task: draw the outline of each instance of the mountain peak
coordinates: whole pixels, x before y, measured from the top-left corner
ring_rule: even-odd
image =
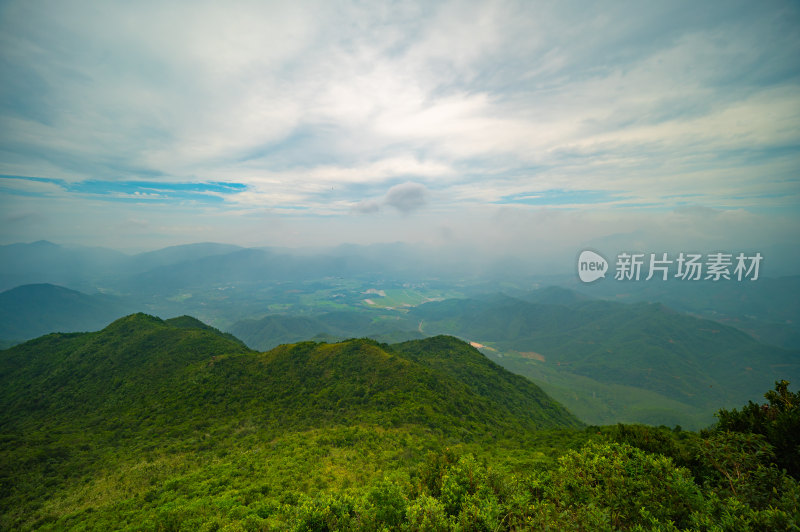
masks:
[[[173,327],[184,328],[195,328],[208,330],[213,328],[198,319],[188,315],[184,315],[168,319],[163,321]]]
[[[169,326],[181,329],[198,329],[211,332],[217,335],[233,341],[244,346],[245,344],[240,339],[229,333],[223,332],[191,316],[184,315],[181,316],[164,320],[164,323]]]
[[[158,325],[165,325],[165,322],[161,319],[155,316],[140,312],[131,314],[118,319],[107,326],[103,331],[113,332],[118,332],[122,329],[141,327],[150,327]]]
[[[50,283],[33,283],[29,284],[21,285],[7,290],[1,293],[10,294],[33,294],[49,292],[54,293],[69,293],[80,294],[80,292]]]
[[[62,246],[59,246],[59,245],[46,240],[41,240],[33,242],[32,242],[28,245],[43,248],[58,248]]]

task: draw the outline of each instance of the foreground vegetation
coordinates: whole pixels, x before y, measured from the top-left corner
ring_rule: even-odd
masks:
[[[99,333],[47,336],[0,353],[0,529],[63,530],[664,530],[797,530],[800,522],[800,488],[797,481],[800,428],[800,394],[790,392],[784,380],[766,395],[767,403],[719,413],[716,427],[699,433],[637,424],[586,428],[529,382],[498,367],[464,343],[448,336],[388,345],[365,339],[329,344],[306,342],[256,354],[234,339],[189,318],[164,321],[138,314],[118,321]]]

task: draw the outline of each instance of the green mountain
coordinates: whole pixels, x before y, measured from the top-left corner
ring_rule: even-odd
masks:
[[[173,327],[185,329],[199,329],[209,331],[239,344],[244,345],[244,343],[232,334],[221,331],[191,316],[184,315],[181,316],[164,320],[165,323]]]
[[[143,460],[161,463],[188,453],[245,452],[300,433],[322,430],[331,435],[350,430],[385,433],[406,441],[415,457],[434,441],[468,442],[526,437],[537,430],[581,426],[580,422],[528,380],[502,369],[468,345],[452,337],[438,337],[388,346],[365,338],[333,344],[306,342],[281,346],[266,353],[253,352],[237,340],[189,317],[165,320],[138,313],[118,320],[96,333],[55,333],[0,351],[0,505],[14,515],[3,515],[0,525],[11,528],[35,515],[48,520],[31,501],[56,500],[77,496],[74,490],[87,478],[95,482],[115,469],[132,467]]]
[[[228,338],[216,330],[204,328],[186,328],[181,319],[174,325],[148,315],[136,314],[115,321],[100,332],[88,333],[53,333],[3,351],[0,360],[0,402],[4,407],[0,419],[0,426],[5,428],[33,424],[53,425],[63,422],[77,428],[93,423],[118,423],[126,416],[136,417],[136,410],[166,398],[172,386],[177,397],[185,387],[179,380],[187,367],[206,360],[213,354],[232,354],[250,352],[239,342]],[[79,418],[76,423],[76,414],[90,416],[94,419]]]
[[[719,407],[731,407],[756,398],[777,379],[794,379],[800,371],[800,353],[770,346],[731,326],[674,311],[660,304],[612,302],[596,299],[559,287],[549,287],[513,297],[499,293],[433,302],[406,309],[332,312],[309,315],[271,315],[255,320],[243,320],[230,327],[231,332],[254,348],[267,349],[279,344],[313,338],[331,341],[348,337],[371,337],[380,341],[408,339],[411,335],[449,334],[482,346],[483,354],[508,369],[534,381],[583,420],[593,423],[637,422],[699,428],[713,422],[713,414]]]
[[[330,344],[307,342],[282,346],[264,354],[250,351],[236,339],[187,316],[166,321],[139,313],[118,320],[97,333],[51,334],[4,351],[0,363],[0,404],[5,406],[0,422],[5,426],[31,422],[52,423],[61,411],[71,419],[76,411],[106,417],[134,416],[142,405],[160,404],[158,408],[180,416],[184,423],[195,417],[199,422],[215,415],[223,417],[234,408],[266,425],[277,423],[279,427],[325,423],[350,423],[359,418],[392,425],[411,421],[433,427],[457,425],[476,431],[578,425],[577,421],[527,380],[500,368],[467,344],[453,338],[438,337],[390,346],[366,339]]]
[[[90,295],[51,284],[34,284],[20,286],[0,293],[0,340],[21,341],[37,337],[53,331],[68,332],[98,330],[113,320],[130,312],[130,305],[121,298],[102,294]]]
[[[712,413],[721,406],[733,406],[758,397],[763,389],[782,377],[791,380],[800,377],[800,354],[762,344],[740,330],[712,321],[681,314],[659,304],[623,304],[597,300],[581,301],[578,297],[567,305],[535,303],[504,296],[476,300],[451,300],[424,304],[408,313],[426,334],[451,334],[486,346],[485,353],[505,367],[530,378],[586,421],[594,424],[621,421],[701,427],[713,421]],[[564,301],[564,294],[554,294]]]
[[[748,405],[749,411],[727,413],[729,422],[754,421],[767,439],[746,426],[699,435],[671,429],[639,426],[584,427],[525,378],[509,373],[457,338],[441,336],[389,345],[361,338],[333,344],[309,342],[283,345],[263,354],[250,350],[237,340],[188,316],[166,320],[136,313],[93,333],[54,333],[0,352],[0,529],[21,530],[567,530],[692,529],[751,530],[796,529],[800,486],[778,466],[791,459],[798,408],[785,382],[767,396],[771,405]],[[767,442],[781,445],[779,456]]]
[[[607,282],[587,284],[581,283],[573,288],[590,297],[626,302],[660,302],[676,310],[720,322],[743,330],[763,343],[791,349],[800,349],[800,299],[796,296],[800,290],[800,276],[762,277],[755,281],[721,283],[709,281],[687,282]]]

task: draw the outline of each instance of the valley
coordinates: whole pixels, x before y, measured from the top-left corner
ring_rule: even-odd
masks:
[[[800,32],[800,2],[660,1],[647,2],[427,1],[40,2],[1,0],[0,16],[0,531],[251,532],[745,532],[800,531]]]
[[[792,448],[799,418],[791,394],[779,383],[800,382],[800,356],[785,333],[772,346],[738,325],[738,317],[785,332],[794,326],[793,278],[770,280],[765,294],[746,290],[747,306],[732,304],[731,289],[703,288],[682,296],[680,310],[649,298],[670,295],[621,285],[607,292],[572,286],[568,278],[443,275],[406,246],[305,253],[202,244],[131,256],[36,243],[13,247],[14,259],[0,265],[0,280],[30,281],[0,294],[0,402],[0,528],[27,530],[95,529],[166,530],[513,530],[537,528],[608,530],[676,523],[679,529],[703,529],[724,511],[734,521],[729,530],[782,529],[800,521],[796,511],[800,497]],[[772,416],[767,424],[743,425],[736,408],[745,405]],[[735,485],[728,480],[728,466],[744,472]],[[620,467],[642,470],[642,476],[619,476]],[[775,406],[755,406],[764,396]],[[587,475],[603,480],[581,485]]]
[[[424,251],[406,246],[356,247],[304,253],[209,244],[182,246],[131,256],[98,249],[71,249],[48,243],[0,247],[0,256],[15,256],[0,268],[0,279],[38,281],[0,293],[0,340],[5,346],[53,331],[92,331],[133,311],[165,317],[189,314],[244,341],[249,347],[263,352],[283,344],[308,340],[335,341],[365,337],[389,344],[446,333],[477,344],[488,358],[537,384],[589,424],[642,423],[699,429],[713,423],[715,410],[757,399],[776,379],[800,380],[800,353],[792,348],[791,333],[767,337],[755,335],[751,326],[758,323],[759,330],[795,331],[799,312],[793,297],[797,278],[765,279],[763,292],[752,286],[700,284],[691,290],[663,290],[661,285],[617,284],[573,286],[568,278],[526,278],[444,277],[441,269],[426,263]],[[51,283],[73,278],[70,288]]]

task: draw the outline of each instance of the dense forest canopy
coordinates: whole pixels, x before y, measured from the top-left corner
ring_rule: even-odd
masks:
[[[742,410],[720,410],[718,424],[700,432],[641,425],[584,426],[532,383],[501,368],[464,342],[447,335],[389,345],[362,339],[329,344],[310,342],[284,345],[264,353],[250,350],[234,338],[187,316],[166,321],[139,313],[120,319],[97,333],[51,334],[0,352],[2,527],[17,529],[88,529],[397,530],[642,529],[673,530],[785,530],[800,523],[797,460],[800,430],[800,398],[784,380],[766,394],[767,404],[748,403]]]

